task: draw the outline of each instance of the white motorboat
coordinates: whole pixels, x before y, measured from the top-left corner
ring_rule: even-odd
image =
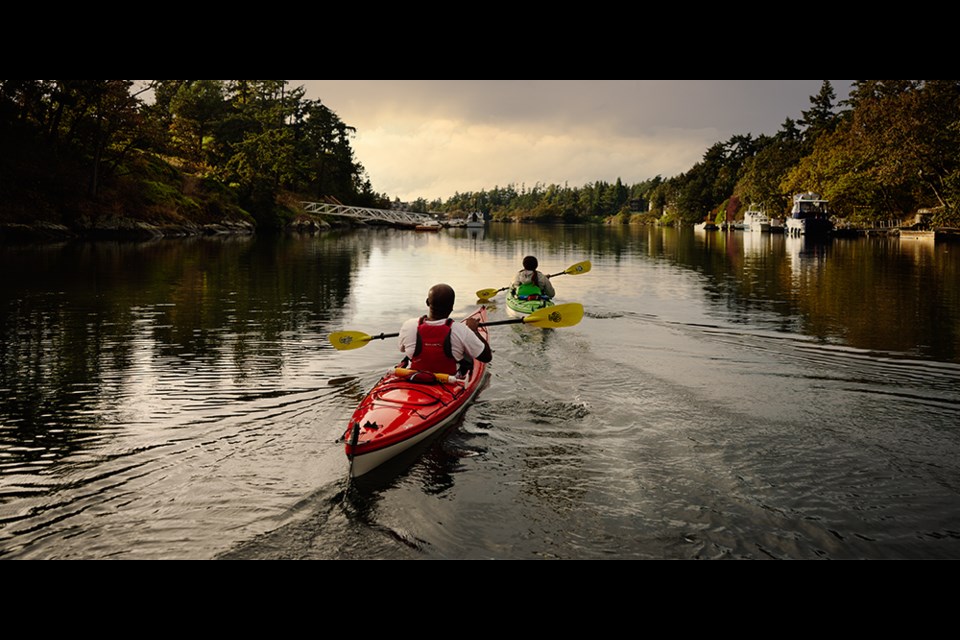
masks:
[[[744,213],[744,221],[747,229],[753,232],[770,232],[771,221],[762,208],[752,206]]]
[[[819,194],[812,192],[806,192],[794,195],[793,200],[793,206],[790,214],[786,221],[786,232],[791,235],[827,235],[833,228],[828,207],[828,201],[821,198]]]
[[[486,222],[483,213],[479,212],[473,212],[468,216],[467,221],[465,226],[468,228],[481,228],[485,227]]]

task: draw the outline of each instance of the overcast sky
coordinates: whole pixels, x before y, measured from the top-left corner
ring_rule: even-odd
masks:
[[[290,80],[292,87],[303,86],[309,99],[319,99],[347,125],[357,128],[352,144],[356,160],[364,166],[375,192],[410,202],[418,198],[445,200],[455,194],[515,185],[556,184],[577,188],[594,181],[637,183],[660,175],[667,179],[690,169],[711,145],[741,134],[775,134],[787,118],[799,119],[821,87],[824,80]],[[848,96],[852,80],[830,80],[838,102]]]

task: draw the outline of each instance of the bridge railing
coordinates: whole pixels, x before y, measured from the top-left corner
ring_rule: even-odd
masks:
[[[433,219],[430,215],[405,211],[387,210],[314,202],[301,202],[303,209],[309,213],[322,215],[346,217],[362,221],[375,221],[405,225],[417,225]]]

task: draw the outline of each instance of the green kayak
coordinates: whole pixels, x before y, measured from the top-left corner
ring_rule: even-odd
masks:
[[[523,285],[516,291],[509,289],[506,295],[506,302],[509,310],[519,314],[528,314],[546,307],[554,306],[554,302],[550,298],[540,295],[540,289],[533,285]]]

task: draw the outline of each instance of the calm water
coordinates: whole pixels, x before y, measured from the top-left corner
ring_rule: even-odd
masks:
[[[150,243],[80,243],[0,249],[0,559],[834,559],[960,559],[960,244],[890,239],[838,239],[814,245],[780,235],[664,229],[495,225],[483,231],[451,230],[430,234],[388,229],[334,232],[313,237],[169,240]],[[508,285],[524,254],[535,254],[548,274],[590,259],[590,273],[555,278],[559,302],[583,302],[587,317],[576,327],[547,330],[517,323],[490,328],[495,355],[489,383],[458,424],[412,456],[351,484],[340,436],[363,393],[398,359],[395,340],[375,341],[356,351],[336,352],[326,337],[333,331],[395,332],[405,317],[422,314],[428,286],[445,280],[459,291],[455,315],[465,315],[478,304],[474,291]],[[490,305],[491,321],[508,318],[501,293]]]

